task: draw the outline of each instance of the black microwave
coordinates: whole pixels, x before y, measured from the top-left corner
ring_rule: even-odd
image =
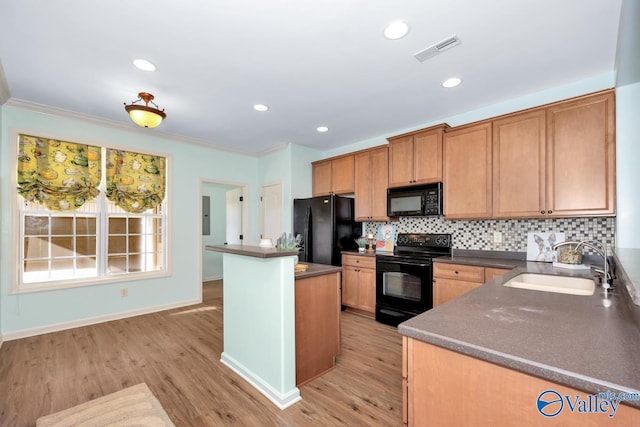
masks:
[[[442,215],[443,204],[442,201],[442,182],[436,183],[417,186],[390,188],[387,191],[387,214],[389,217],[412,216],[438,216]]]

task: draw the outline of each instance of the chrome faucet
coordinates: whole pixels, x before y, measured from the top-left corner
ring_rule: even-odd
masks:
[[[581,246],[585,246],[592,250],[602,257],[604,265],[602,271],[596,268],[595,271],[603,273],[603,288],[606,290],[610,289],[612,276],[609,272],[608,263],[606,241],[602,243],[595,240],[584,240],[579,242],[575,241],[567,241],[561,242],[553,246],[553,250],[555,250],[559,247],[569,245],[576,245],[575,249],[578,250]],[[594,246],[594,243],[598,245],[599,246]]]

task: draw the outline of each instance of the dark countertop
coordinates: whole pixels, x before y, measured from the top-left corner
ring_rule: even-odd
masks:
[[[323,264],[309,263],[305,262],[304,264],[308,265],[308,270],[301,272],[295,272],[295,278],[296,280],[328,274],[334,273],[342,271],[342,268],[338,266],[327,265]]]
[[[505,268],[511,266],[513,270],[464,295],[400,324],[398,329],[401,334],[519,371],[592,393],[608,391],[640,393],[640,330],[637,323],[639,307],[632,304],[625,286],[619,284],[619,290],[605,297],[599,285],[593,296],[577,296],[503,287],[506,281],[522,272],[570,275],[582,275],[544,263],[505,259],[458,256],[435,258],[435,262],[449,262]],[[631,406],[640,407],[640,400],[625,402]]]
[[[284,250],[283,249],[267,248],[254,245],[215,245],[217,246],[208,245],[204,248],[210,251],[254,257],[263,258],[271,258],[289,256],[298,255],[298,251]]]
[[[624,282],[631,299],[636,305],[640,305],[640,249],[616,248],[614,252],[614,258],[618,267],[618,274]]]

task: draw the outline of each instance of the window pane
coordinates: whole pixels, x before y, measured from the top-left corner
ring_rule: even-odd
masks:
[[[76,239],[76,254],[80,256],[87,255],[96,255],[96,236],[77,236]]]
[[[91,218],[77,217],[76,220],[76,234],[96,235],[96,218]]]
[[[40,216],[25,216],[25,235],[48,235],[49,231],[49,218]]]
[[[44,260],[45,261],[39,260],[41,261],[25,261],[24,264],[24,272],[28,272],[47,271],[49,267],[48,266],[48,261]]]
[[[97,267],[97,262],[95,257],[88,257],[84,258],[78,258],[76,264],[77,268],[80,269],[90,269],[95,270]]]
[[[24,259],[35,258],[48,258],[48,245],[49,243],[47,237],[26,237],[24,240]]]
[[[126,253],[126,236],[109,236],[108,245],[108,254],[117,254]]]
[[[74,264],[73,259],[52,259],[51,262],[52,276],[54,275],[59,278],[64,278],[73,277],[73,272]]]
[[[74,218],[72,217],[51,217],[51,231],[52,235],[72,235],[74,232],[73,226],[73,222]]]
[[[129,272],[137,272],[146,271],[144,268],[144,256],[142,255],[131,255],[129,258]]]
[[[51,237],[51,257],[70,257],[74,255],[73,237]]]
[[[107,268],[109,273],[112,274],[122,273],[126,272],[126,256],[109,256]]]
[[[144,218],[129,218],[129,234],[139,234],[143,232],[143,224]]]
[[[143,244],[144,240],[144,236],[129,236],[129,245],[128,252],[130,253],[139,252],[143,252],[145,249]]]
[[[126,218],[118,217],[112,217],[110,218],[109,219],[109,234],[125,234],[126,232]]]

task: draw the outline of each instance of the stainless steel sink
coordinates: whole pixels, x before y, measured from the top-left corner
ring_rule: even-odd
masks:
[[[591,279],[579,277],[563,276],[542,274],[522,273],[506,282],[503,286],[515,288],[526,289],[538,291],[576,295],[585,295],[583,296],[593,295],[595,291],[595,282]]]

